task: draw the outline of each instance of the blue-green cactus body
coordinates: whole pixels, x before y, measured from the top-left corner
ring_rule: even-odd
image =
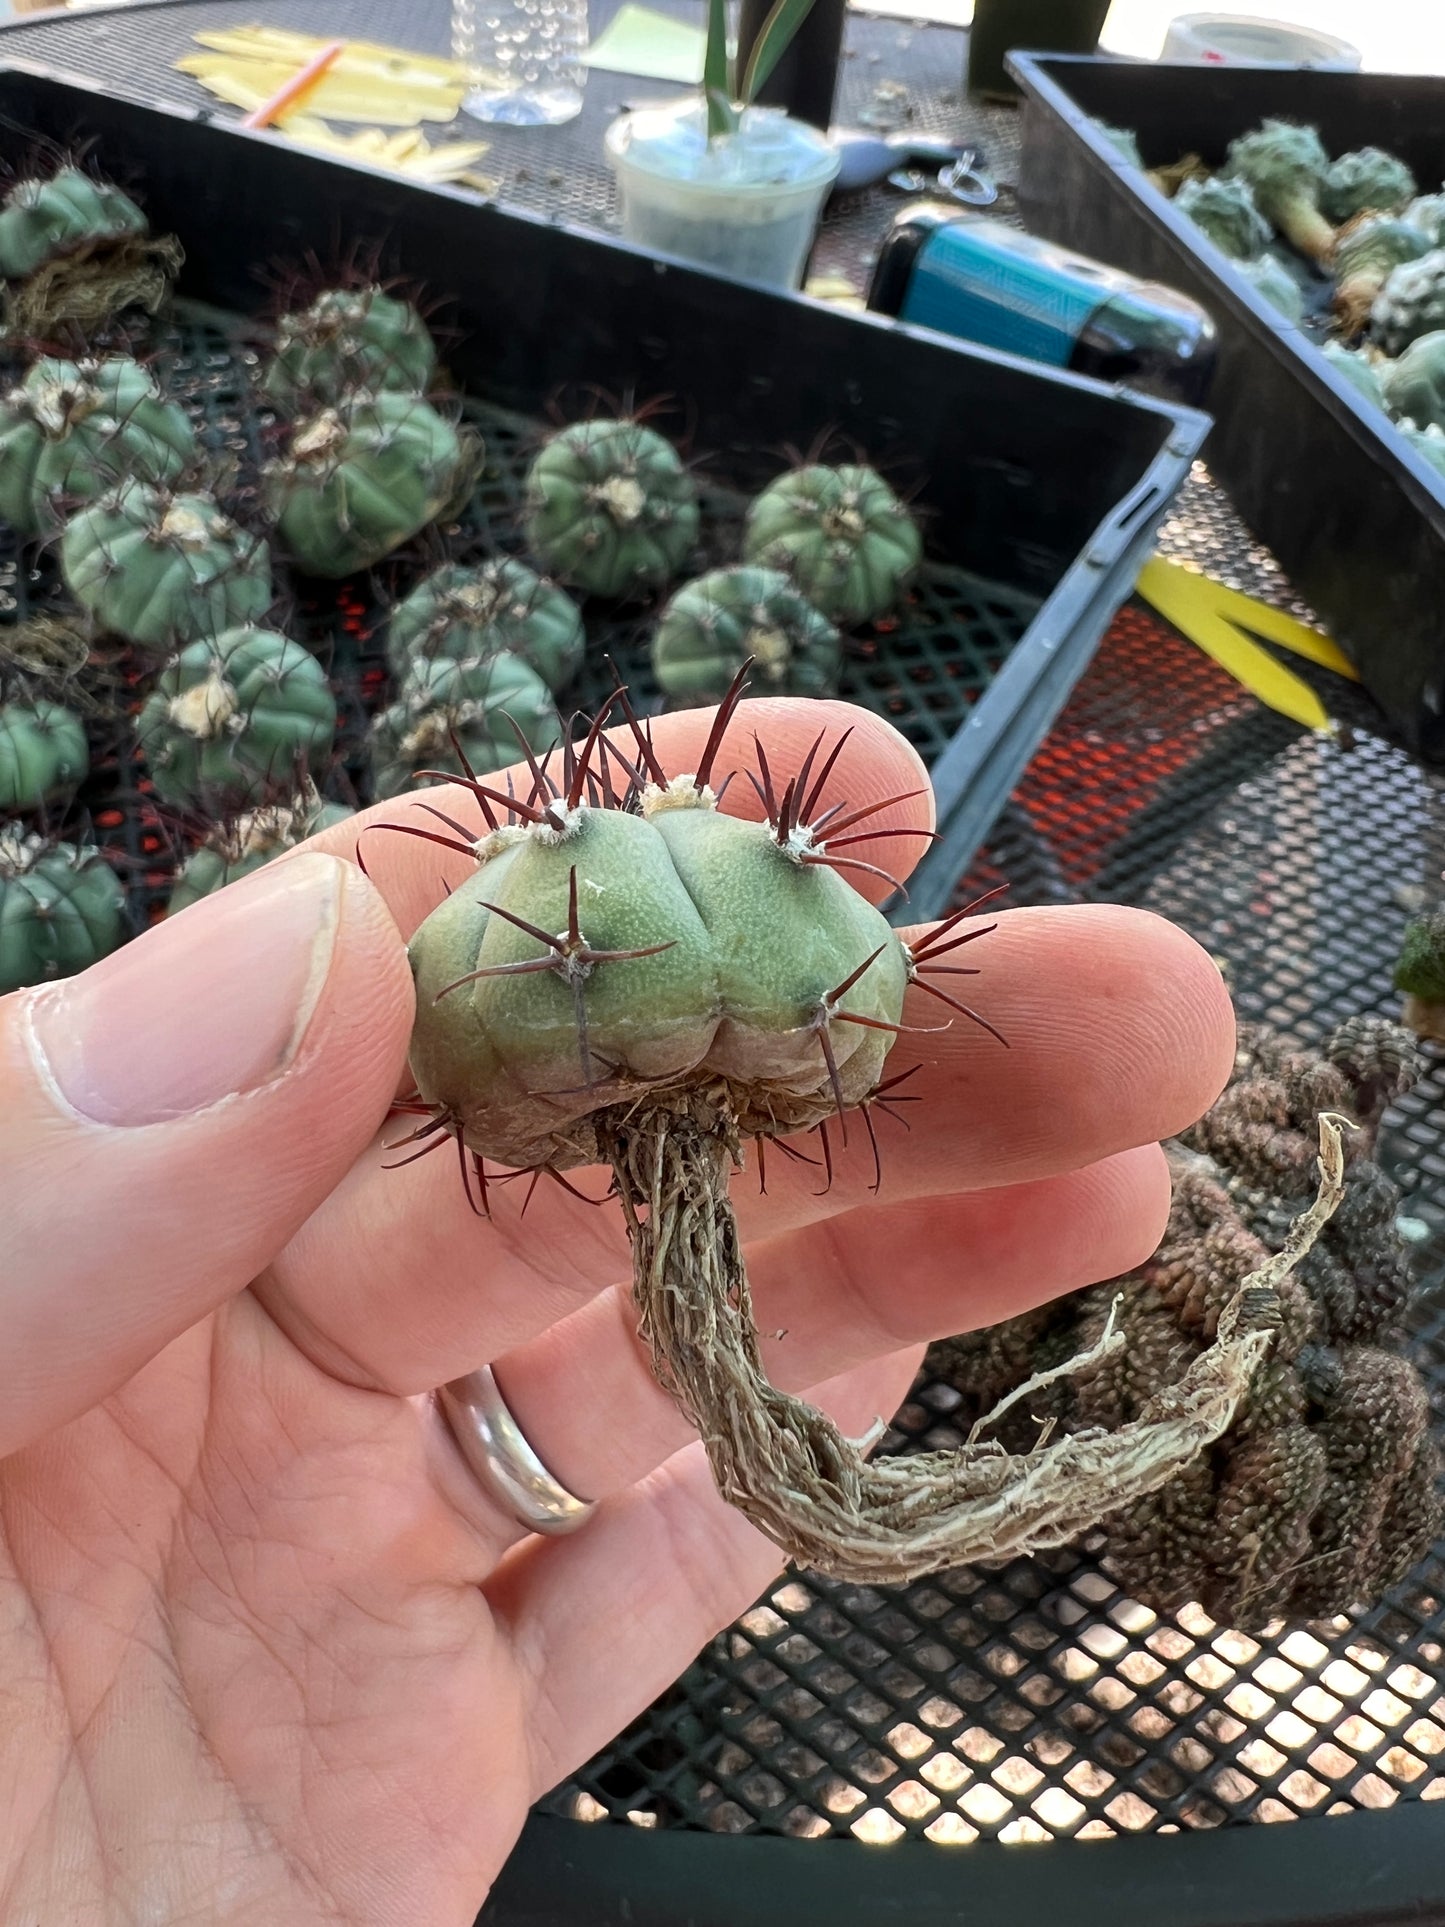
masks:
[[[699,702],[720,700],[745,662],[752,661],[751,685],[758,695],[825,696],[835,691],[843,647],[837,630],[781,572],[745,567],[714,570],[677,592],[662,615],[652,643],[653,670],[664,693],[679,700]]]
[[[141,209],[117,187],[101,181],[70,165],[47,179],[24,179],[11,188],[0,207],[0,278],[23,280],[52,259],[93,249],[98,244],[143,236],[148,226]]]
[[[1445,328],[1445,248],[1436,249],[1393,269],[1380,288],[1370,312],[1371,337],[1387,355],[1398,356],[1420,336]]]
[[[1384,364],[1380,382],[1383,401],[1393,415],[1422,429],[1432,425],[1445,430],[1445,330],[1437,330],[1416,338],[1398,359]]]
[[[745,561],[784,573],[813,606],[838,624],[849,625],[877,619],[894,609],[921,561],[922,543],[916,524],[900,499],[876,471],[860,465],[827,466],[813,463],[781,476],[755,499],[748,512],[744,538]]]
[[[43,698],[30,702],[16,702],[0,705],[0,810],[28,811],[72,794],[86,778],[90,764],[85,729],[79,716],[61,704]]]
[[[1235,262],[1236,270],[1254,286],[1260,295],[1290,321],[1298,322],[1302,318],[1304,309],[1303,294],[1299,283],[1276,254],[1267,252],[1254,260]]]
[[[247,876],[319,832],[347,820],[355,813],[345,806],[321,801],[312,788],[286,803],[264,806],[221,825],[187,858],[172,889],[167,914],[176,914],[197,900]]]
[[[282,408],[335,405],[356,391],[372,394],[387,390],[424,395],[436,367],[436,348],[417,310],[374,287],[325,291],[306,309],[284,316],[278,324],[275,351],[263,374],[262,391]]]
[[[1323,345],[1321,351],[1325,359],[1361,396],[1375,407],[1384,411],[1386,404],[1380,375],[1374,363],[1361,351],[1348,349],[1331,340]]]
[[[78,362],[46,358],[34,364],[22,384],[0,400],[0,517],[23,536],[39,536],[61,526],[64,505],[89,503],[128,479],[155,485],[172,483],[200,460],[199,446],[184,410],[164,398],[149,370],[127,357]]]
[[[188,645],[167,665],[141,711],[137,733],[158,794],[172,805],[220,807],[240,801],[261,801],[281,787],[289,797],[307,771],[320,772],[329,760],[336,720],[336,702],[321,666],[302,644],[265,629],[243,627]]]
[[[62,573],[73,595],[106,629],[147,649],[167,653],[191,641],[213,637],[235,627],[261,621],[273,599],[269,555],[265,544],[226,517],[210,497],[196,494],[169,495],[139,482],[130,482],[81,511],[66,525],[61,544]]]
[[[504,652],[529,663],[553,692],[565,687],[581,667],[585,643],[581,613],[570,595],[518,561],[497,558],[476,566],[447,564],[424,579],[394,611],[387,629],[387,659],[394,675],[404,679],[414,668],[438,658],[477,659]]]
[[[1173,204],[1223,252],[1235,260],[1256,259],[1272,241],[1272,230],[1255,203],[1253,193],[1246,180],[1219,176],[1183,182]]]
[[[82,971],[117,947],[126,935],[124,896],[115,875],[99,852],[20,835],[13,829],[0,829],[0,994]]]
[[[422,530],[455,498],[465,475],[463,448],[455,427],[418,396],[393,391],[352,398],[313,417],[297,429],[283,458],[269,465],[265,478],[266,496],[281,541],[301,570],[322,578],[339,578],[373,565]]]
[[[1335,238],[1334,227],[1321,211],[1320,204],[1330,162],[1314,129],[1271,118],[1252,132],[1229,144],[1225,175],[1244,179],[1251,187],[1258,210],[1300,251],[1319,262],[1328,260]]]
[[[552,437],[533,461],[527,479],[524,519],[528,542],[539,561],[560,580],[591,594],[612,598],[637,597],[662,587],[684,567],[698,539],[699,514],[695,484],[675,450],[656,432],[635,421],[598,419],[573,424]]]
[[[1393,214],[1402,212],[1417,195],[1417,184],[1409,166],[1377,147],[1368,147],[1340,155],[1328,166],[1321,198],[1322,210],[1328,218],[1340,224],[1367,210]]]
[[[413,786],[423,768],[453,775],[464,775],[464,763],[480,776],[517,762],[523,742],[536,753],[546,752],[561,740],[561,723],[546,685],[526,663],[505,653],[459,661],[441,657],[417,666],[403,684],[398,699],[375,719],[370,746],[374,788],[379,797],[393,796]]]

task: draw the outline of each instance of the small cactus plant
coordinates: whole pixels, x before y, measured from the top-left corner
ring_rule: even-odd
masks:
[[[1370,311],[1370,334],[1386,355],[1397,356],[1418,337],[1445,327],[1445,248],[1439,248],[1394,268],[1381,286]]]
[[[1399,358],[1384,364],[1379,382],[1384,403],[1393,415],[1422,429],[1432,425],[1445,430],[1445,328],[1417,337]]]
[[[394,675],[404,679],[415,667],[438,658],[473,659],[505,651],[528,663],[554,693],[572,680],[581,666],[585,642],[581,613],[567,593],[515,559],[494,559],[477,566],[447,564],[424,579],[393,612],[387,631],[387,659]]]
[[[374,393],[391,390],[420,395],[426,392],[436,366],[436,348],[420,315],[407,303],[375,287],[323,291],[306,309],[283,316],[277,326],[275,350],[262,375],[262,392],[288,411],[300,405],[334,406],[356,391]]]
[[[413,537],[455,499],[466,473],[463,445],[455,427],[417,395],[389,391],[374,395],[355,395],[307,420],[294,431],[285,456],[267,466],[266,496],[282,542],[301,570],[322,578],[340,578],[371,566]]]
[[[1324,358],[1361,396],[1375,407],[1385,410],[1386,405],[1380,374],[1372,360],[1363,351],[1348,349],[1334,341],[1328,341],[1320,348]]]
[[[1322,212],[1331,220],[1340,224],[1368,210],[1397,215],[1417,197],[1417,184],[1409,166],[1375,146],[1344,153],[1328,167],[1321,197]]]
[[[199,494],[170,494],[139,482],[127,482],[70,519],[61,540],[61,568],[70,593],[108,630],[142,648],[161,653],[263,618],[273,597],[267,546],[225,516],[211,497]]]
[[[652,660],[658,684],[668,696],[697,702],[721,700],[743,666],[751,663],[753,684],[763,693],[821,696],[834,692],[841,660],[841,640],[835,627],[797,591],[787,576],[773,570],[743,567],[712,571],[677,592],[662,615],[653,639]]]
[[[1201,180],[1185,181],[1174,198],[1174,205],[1224,253],[1235,260],[1255,259],[1263,253],[1272,239],[1272,229],[1256,205],[1252,191],[1246,180],[1216,176]]]
[[[50,358],[39,360],[22,383],[0,399],[0,517],[25,537],[46,534],[61,524],[61,504],[89,502],[128,478],[155,485],[172,483],[199,460],[199,447],[183,409],[164,399],[151,373],[132,359],[118,356],[78,363]]]
[[[138,717],[138,737],[159,796],[176,807],[217,806],[284,787],[289,795],[305,770],[320,771],[329,759],[336,720],[336,704],[321,665],[301,644],[261,628],[240,627],[186,646],[164,669]]]
[[[6,328],[12,336],[44,337],[62,323],[95,326],[129,306],[138,305],[154,312],[165,296],[182,253],[172,238],[151,239],[143,211],[120,189],[68,164],[47,178],[26,178],[14,184],[0,205],[0,277],[9,283],[6,295]]]
[[[1445,1042],[1445,906],[1439,905],[1407,925],[1393,979],[1395,988],[1404,994],[1403,1024],[1422,1038]]]
[[[742,688],[740,678],[721,707],[695,771],[670,776],[629,710],[637,763],[619,800],[598,719],[582,745],[570,745],[558,779],[535,764],[530,794],[467,779],[452,806],[479,814],[475,832],[441,810],[389,827],[448,847],[474,866],[416,931],[408,946],[418,997],[411,1050],[419,1156],[454,1141],[474,1209],[487,1210],[486,1158],[541,1174],[597,1161],[610,1168],[634,1252],[634,1299],[656,1372],[705,1441],[721,1492],[799,1562],[863,1585],[891,1582],[971,1559],[1055,1543],[1169,1477],[1228,1426],[1270,1344],[1278,1281],[1296,1259],[1276,1258],[1224,1315],[1207,1367],[1175,1389],[1169,1412],[1078,1453],[1042,1445],[1006,1463],[991,1441],[953,1453],[870,1464],[832,1422],[764,1379],[728,1183],[745,1145],[816,1128],[831,1172],[830,1130],[847,1110],[885,1113],[898,1080],[884,1074],[910,988],[975,1018],[936,978],[961,968],[942,961],[993,927],[959,928],[968,910],[908,942],[844,879],[885,800],[851,812],[842,801],[819,807],[840,759],[825,730],[784,783],[760,752],[754,779],[766,818],[750,822],[720,812],[713,777]],[[1330,1126],[1322,1196],[1292,1245],[1306,1248],[1339,1195],[1339,1131]]]
[[[0,826],[0,994],[79,972],[117,948],[126,935],[124,896],[115,875],[100,852],[21,833],[15,826]]]
[[[1445,191],[1418,196],[1404,210],[1401,218],[1424,234],[1431,249],[1445,243]]]
[[[520,751],[545,752],[561,741],[561,724],[546,685],[526,663],[505,653],[464,661],[440,658],[418,666],[404,684],[397,700],[377,717],[370,737],[373,784],[377,797],[392,797],[413,786],[422,772],[430,770],[456,776],[488,774],[515,761]]]
[[[1303,293],[1299,283],[1278,255],[1270,250],[1255,259],[1235,262],[1236,270],[1254,286],[1260,295],[1290,321],[1297,322],[1302,318],[1304,309]]]
[[[894,608],[921,560],[922,545],[917,525],[900,499],[876,471],[858,464],[832,467],[812,463],[782,476],[756,497],[748,512],[743,546],[746,562],[785,573],[811,604],[836,623],[850,625],[880,618]]]
[[[1320,263],[1327,262],[1334,242],[1334,228],[1319,207],[1330,162],[1314,129],[1271,118],[1252,132],[1230,143],[1224,173],[1250,184],[1258,210],[1300,251]]]
[[[167,914],[175,914],[201,898],[249,874],[310,837],[349,818],[355,813],[345,806],[323,801],[309,782],[293,798],[249,811],[215,828],[185,862],[172,889]]]
[[[572,424],[552,437],[535,458],[528,473],[524,514],[527,539],[540,562],[561,580],[590,594],[612,598],[637,597],[665,586],[684,566],[698,538],[699,516],[695,484],[677,453],[663,437],[637,421],[597,419]]]
[[[85,779],[90,765],[85,729],[80,717],[64,705],[41,698],[32,702],[14,701],[0,705],[0,811],[28,811],[73,793]]]
[[[1339,232],[1331,265],[1336,284],[1332,303],[1344,332],[1353,335],[1365,326],[1376,296],[1394,268],[1429,253],[1431,244],[1421,229],[1400,218],[1369,212],[1346,224]]]

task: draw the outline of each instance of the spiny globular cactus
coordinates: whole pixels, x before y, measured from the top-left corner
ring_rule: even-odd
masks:
[[[323,801],[309,781],[294,797],[250,810],[216,827],[184,863],[171,892],[167,914],[175,914],[201,898],[249,874],[323,830],[340,823],[354,814],[350,807]]]
[[[1247,181],[1260,212],[1300,251],[1320,263],[1328,261],[1336,230],[1319,207],[1330,162],[1314,129],[1270,118],[1261,127],[1229,144],[1224,174]]]
[[[323,291],[306,309],[284,315],[277,325],[274,352],[265,367],[261,383],[263,394],[283,408],[335,405],[357,391],[371,393],[392,390],[419,395],[426,393],[436,366],[436,347],[419,313],[408,303],[372,287]]]
[[[1328,167],[1321,196],[1321,207],[1327,217],[1338,224],[1369,210],[1393,215],[1402,212],[1417,196],[1417,183],[1408,165],[1375,146],[1340,154]]]
[[[1370,311],[1370,334],[1386,355],[1396,356],[1422,335],[1445,328],[1445,248],[1438,248],[1392,269],[1380,288]]]
[[[1255,259],[1264,252],[1273,238],[1271,226],[1260,213],[1247,181],[1215,175],[1203,180],[1185,181],[1174,198],[1174,205],[1223,252],[1235,260]]]
[[[554,693],[567,685],[581,667],[585,643],[581,612],[566,592],[514,559],[494,559],[476,566],[448,563],[425,578],[394,611],[387,630],[387,659],[394,675],[403,679],[417,667],[436,659],[473,660],[505,652],[528,663]]]
[[[321,771],[330,757],[337,707],[324,671],[303,645],[264,628],[240,627],[187,646],[166,666],[141,711],[136,731],[158,795],[176,807],[220,806],[284,787],[288,795],[307,770]]]
[[[155,485],[172,483],[200,460],[200,451],[187,416],[177,404],[165,400],[151,373],[131,358],[119,356],[78,362],[46,358],[35,363],[22,383],[0,399],[0,517],[22,535],[40,536],[60,526],[63,506],[89,502],[128,478]]]
[[[501,653],[462,661],[441,657],[417,666],[403,684],[398,698],[374,720],[370,746],[374,790],[379,797],[394,796],[413,786],[423,774],[459,776],[491,773],[516,760],[519,748],[535,753],[551,749],[561,738],[561,724],[547,688],[535,671],[519,658]]]
[[[753,684],[762,694],[824,696],[835,691],[843,653],[838,630],[792,585],[788,577],[774,570],[745,567],[714,570],[678,591],[662,614],[652,643],[652,664],[659,686],[670,698],[711,703],[723,698],[741,669],[750,664]]]
[[[1235,1073],[1225,1094],[1169,1151],[1175,1184],[1168,1227],[1156,1254],[1138,1271],[932,1349],[928,1362],[936,1377],[965,1395],[960,1423],[1093,1345],[1109,1322],[1120,1323],[1128,1341],[1111,1361],[1036,1385],[1028,1399],[1014,1402],[1000,1442],[1026,1446],[1046,1420],[1068,1432],[1126,1423],[1213,1340],[1218,1315],[1246,1278],[1285,1246],[1313,1185],[1319,1112],[1338,1109],[1352,1116],[1338,1210],[1278,1293],[1276,1340],[1229,1430],[1167,1487],[1118,1507],[1103,1523],[1104,1564],[1134,1598],[1159,1613],[1197,1602],[1216,1621],[1249,1630],[1280,1616],[1319,1618],[1374,1604],[1424,1557],[1440,1524],[1439,1457],[1430,1437],[1427,1389],[1401,1343],[1410,1288],[1408,1257],[1394,1226],[1400,1196],[1372,1155],[1381,1113],[1419,1076],[1420,1056],[1399,1027],[1366,1015],[1339,1025],[1320,1052],[1296,1050],[1260,1026],[1241,1026]]]
[[[26,835],[13,826],[0,826],[0,994],[76,973],[113,951],[126,937],[124,896],[114,873],[98,851]]]
[[[209,495],[170,494],[133,480],[103,497],[68,521],[61,540],[61,569],[70,592],[108,631],[159,654],[263,618],[272,600],[270,556],[264,543],[228,518]]]
[[[321,578],[340,578],[375,564],[431,523],[462,492],[467,474],[467,457],[457,429],[418,395],[384,391],[375,395],[354,395],[297,426],[284,456],[266,467],[265,495],[281,541],[301,570]]]
[[[1420,228],[1400,218],[1368,212],[1347,223],[1338,233],[1331,265],[1336,283],[1332,304],[1345,333],[1353,335],[1366,325],[1375,299],[1391,272],[1401,264],[1421,258],[1433,245]]]
[[[604,598],[630,598],[660,589],[684,567],[698,539],[699,514],[695,484],[678,454],[661,435],[637,421],[598,419],[572,424],[551,437],[532,463],[527,476],[524,518],[527,539],[540,562],[563,582]]]
[[[13,701],[0,705],[0,810],[29,811],[72,794],[85,779],[90,767],[87,740],[83,720],[65,705],[41,698],[33,701]]]
[[[84,328],[99,325],[130,305],[156,312],[183,256],[173,237],[151,238],[142,209],[118,188],[68,164],[48,177],[17,181],[0,204],[0,275],[8,284],[5,301],[7,331],[13,336],[44,337],[69,322]]]
[[[695,771],[671,776],[620,694],[631,738],[626,752],[603,742],[604,715],[558,759],[532,760],[530,793],[465,778],[450,811],[384,826],[454,850],[477,865],[418,928],[409,947],[418,1000],[411,1052],[419,1157],[454,1142],[474,1209],[488,1209],[486,1159],[553,1176],[595,1161],[610,1168],[634,1252],[634,1295],[656,1372],[706,1442],[720,1491],[798,1561],[858,1583],[892,1582],[957,1562],[1057,1543],[1131,1495],[1155,1489],[1227,1425],[1270,1341],[1261,1325],[1294,1258],[1245,1283],[1213,1350],[1159,1405],[1119,1432],[1006,1459],[991,1446],[874,1464],[823,1415],[772,1387],[763,1376],[728,1180],[747,1139],[770,1143],[815,1128],[830,1173],[832,1132],[859,1110],[865,1127],[903,1095],[886,1067],[910,987],[993,1030],[938,980],[968,971],[950,958],[995,926],[961,928],[969,909],[906,942],[844,878],[849,871],[883,874],[853,853],[861,841],[920,832],[863,827],[901,799],[823,806],[846,736],[829,747],[825,730],[785,781],[759,746],[754,781],[766,819],[752,822],[721,813],[713,777],[743,689],[741,677],[718,712]],[[1299,1243],[1305,1248],[1334,1201],[1324,1192]],[[1339,1175],[1335,1134],[1327,1183]]]
[[[901,500],[876,471],[864,466],[809,464],[778,478],[755,499],[748,512],[743,545],[747,562],[787,574],[807,600],[833,621],[847,626],[877,619],[893,610],[921,561],[922,545],[917,525]]]

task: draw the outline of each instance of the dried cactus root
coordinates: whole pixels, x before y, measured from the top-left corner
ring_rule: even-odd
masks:
[[[24,280],[11,286],[4,299],[4,334],[12,339],[51,337],[68,325],[83,332],[97,328],[128,308],[138,307],[153,315],[162,307],[185,254],[174,236],[138,237],[103,244],[91,252],[63,255],[44,264]]]
[[[720,1492],[796,1562],[852,1584],[900,1583],[946,1567],[1063,1545],[1121,1505],[1159,1491],[1230,1427],[1269,1349],[1278,1317],[1278,1288],[1305,1255],[1339,1201],[1344,1178],[1339,1120],[1322,1117],[1319,1192],[1281,1252],[1263,1260],[1220,1315],[1214,1342],[1116,1431],[1091,1428],[1020,1454],[976,1435],[1024,1394],[1057,1376],[1084,1372],[1125,1345],[1111,1321],[1090,1348],[1009,1394],[961,1450],[871,1462],[824,1414],[772,1386],[763,1374],[738,1228],[728,1196],[729,1175],[741,1158],[738,1133],[723,1093],[677,1093],[618,1108],[596,1120],[598,1141],[611,1163],[633,1246],[635,1299],[657,1377],[702,1436]]]

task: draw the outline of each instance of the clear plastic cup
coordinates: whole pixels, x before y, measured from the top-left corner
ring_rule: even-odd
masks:
[[[606,135],[606,151],[619,183],[624,237],[640,245],[700,263],[736,279],[792,288],[800,284],[823,204],[841,163],[838,151],[819,131],[772,108],[745,109],[738,132],[707,143],[705,103],[691,97],[665,107],[638,110],[615,121]]]
[[[474,82],[462,102],[465,111],[481,121],[522,125],[560,124],[575,117],[581,110],[586,72],[583,58],[588,46],[588,0],[452,0],[452,57],[470,70]]]

